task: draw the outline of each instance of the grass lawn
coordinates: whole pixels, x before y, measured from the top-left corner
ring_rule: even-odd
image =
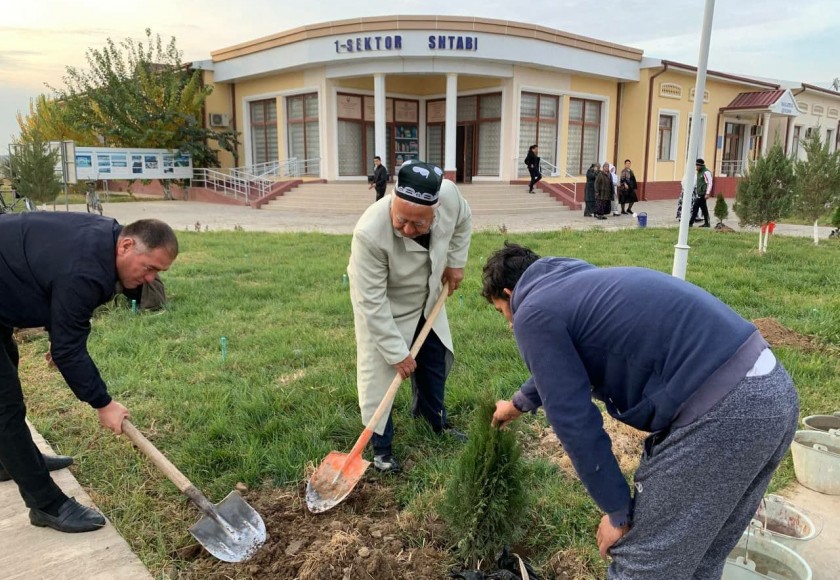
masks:
[[[253,489],[296,488],[330,450],[348,451],[361,431],[355,384],[355,350],[352,311],[342,277],[348,259],[350,236],[230,232],[178,233],[183,253],[164,277],[170,303],[165,313],[132,315],[127,308],[108,306],[98,311],[88,346],[114,398],[130,408],[134,423],[215,503],[242,481]],[[802,415],[840,410],[840,245],[822,242],[817,248],[806,238],[776,237],[765,257],[756,254],[754,234],[722,234],[711,231],[692,232],[688,279],[712,292],[748,319],[772,317],[791,330],[818,338],[818,349],[774,348],[794,378],[801,395]],[[76,456],[75,475],[153,573],[163,578],[177,565],[177,550],[194,542],[186,529],[199,518],[176,489],[125,441],[100,428],[91,409],[77,401],[56,372],[47,370],[42,358],[49,345],[43,336],[22,344],[22,371],[31,420],[57,451]],[[511,396],[527,375],[506,322],[479,294],[482,260],[505,241],[498,233],[475,234],[464,286],[447,303],[456,351],[456,364],[448,384],[447,407],[456,426],[466,427],[481,399]],[[548,459],[533,454],[526,465],[531,504],[527,533],[519,549],[543,567],[559,552],[574,553],[592,575],[602,574],[593,538],[600,514],[576,479]],[[409,466],[401,476],[384,479],[405,518],[434,519],[434,508],[460,447],[456,442],[435,437],[424,423],[410,419],[410,388],[405,383],[396,397],[396,452]],[[572,231],[505,236],[542,254],[575,256],[601,266],[638,265],[670,273],[677,232],[671,229],[641,229],[616,232]],[[525,445],[546,425],[543,415],[522,419],[516,427]],[[776,475],[774,488],[794,479],[789,457]],[[405,540],[414,547],[429,541],[420,524]],[[227,359],[221,360],[220,340],[227,338]]]

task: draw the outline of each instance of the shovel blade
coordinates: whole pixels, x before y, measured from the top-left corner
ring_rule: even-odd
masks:
[[[247,560],[262,546],[266,538],[266,527],[261,517],[237,492],[233,491],[223,500],[215,506],[214,514],[204,516],[188,530],[201,545],[212,555],[222,561],[235,563]]]
[[[352,456],[332,450],[313,474],[307,484],[306,500],[308,509],[313,513],[322,513],[332,508],[345,499],[353,489],[370,464],[359,455]]]

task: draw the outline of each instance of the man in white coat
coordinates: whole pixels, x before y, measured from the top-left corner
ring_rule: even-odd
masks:
[[[450,294],[461,285],[467,260],[472,226],[470,208],[453,182],[443,179],[442,169],[430,164],[416,161],[403,163],[393,192],[370,206],[359,220],[354,230],[348,271],[357,345],[357,383],[362,421],[368,424],[397,371],[404,378],[411,376],[413,393],[413,416],[423,416],[439,434],[449,430],[444,403],[445,381],[454,360],[452,341],[445,308],[441,310],[416,360],[410,356],[409,349],[439,295],[444,281],[448,281]],[[383,472],[398,471],[399,464],[392,454],[393,422],[389,411],[373,430],[374,467]]]

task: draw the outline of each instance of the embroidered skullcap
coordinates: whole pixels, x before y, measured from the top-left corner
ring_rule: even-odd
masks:
[[[443,171],[437,166],[420,161],[409,160],[404,162],[399,170],[395,190],[397,196],[408,201],[421,205],[434,205],[438,200],[438,196],[443,177]]]

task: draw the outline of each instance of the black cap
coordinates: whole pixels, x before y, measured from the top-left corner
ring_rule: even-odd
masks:
[[[699,157],[696,161],[696,165],[705,165],[704,159],[700,158]]]
[[[398,197],[417,204],[430,206],[437,203],[439,191],[442,183],[443,171],[437,166],[420,161],[409,160],[403,163],[398,173],[395,191]]]

